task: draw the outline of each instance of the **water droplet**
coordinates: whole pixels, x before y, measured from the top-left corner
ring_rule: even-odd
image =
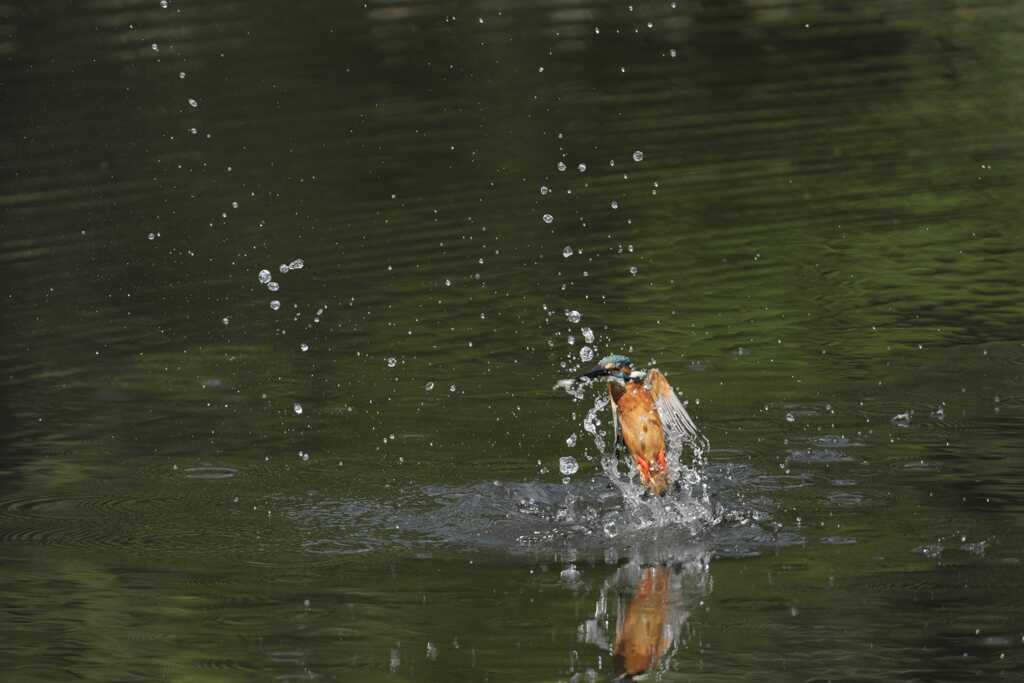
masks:
[[[300,258],[299,259],[295,259],[288,264],[289,270],[298,270],[304,268],[304,260]]]
[[[540,190],[540,194],[543,195],[547,195],[550,193],[550,189],[546,186],[541,186]]]
[[[565,163],[560,161],[557,165],[559,172],[563,172],[567,170],[567,167]]]
[[[185,79],[186,77],[186,72],[182,71],[178,74],[179,79]]]
[[[279,265],[278,269],[280,273],[284,274],[288,272],[289,272],[289,266],[283,263]]]
[[[168,8],[169,4],[168,0],[160,0],[160,7],[165,9]]]
[[[632,157],[635,162],[639,162],[643,161],[644,157],[644,152],[637,150],[633,153]]]
[[[604,524],[603,528],[605,535],[610,538],[614,538],[618,533],[618,529],[616,524],[614,521],[610,521]]]
[[[677,51],[675,48],[671,48],[670,47],[669,52],[670,57],[675,58],[677,55]]]
[[[555,218],[550,214],[547,213],[542,216],[543,222],[547,224],[551,224]]]
[[[235,201],[233,201],[232,200],[231,205],[233,209],[238,209],[239,207],[239,202]]]
[[[610,204],[611,208],[617,210],[619,207],[619,202],[616,200],[612,200]]]
[[[574,447],[577,442],[577,435],[573,432],[566,440],[566,445],[569,447]]]
[[[575,565],[571,564],[568,567],[560,572],[560,577],[563,581],[570,582],[575,582],[579,580],[581,576],[580,571],[576,569]]]
[[[310,457],[308,453],[300,450],[298,453],[299,458],[304,461],[308,461]]]
[[[585,163],[580,163],[577,168],[580,173],[585,173],[587,169],[587,167]]]
[[[280,309],[281,304],[280,301],[276,300],[272,300],[270,303],[270,308],[275,311]]]
[[[594,356],[593,348],[587,346],[580,347],[579,356],[582,362],[588,362],[592,360]]]
[[[272,278],[270,271],[266,269],[263,269],[259,271],[258,277],[261,284],[266,284],[270,282]]]
[[[581,328],[581,332],[584,338],[587,343],[593,343],[595,338],[594,332],[591,328],[587,327]]]
[[[579,469],[579,465],[576,459],[571,456],[564,456],[559,458],[559,471],[564,475],[568,476],[576,473]]]
[[[456,386],[457,385],[453,384],[449,386],[449,391],[453,393],[456,391]]]
[[[791,412],[787,412],[785,415],[785,419],[787,422],[794,423],[796,418],[795,417]]]
[[[565,246],[562,253],[564,258],[568,258],[572,256],[574,253],[574,249],[570,246]]]
[[[230,324],[230,318],[225,316],[221,319],[222,324],[226,326]]]
[[[428,381],[425,385],[425,390],[428,392],[433,391],[435,384],[433,381]]]
[[[294,413],[297,415],[301,415],[303,413],[303,409],[302,405],[298,402],[295,402],[293,406]]]
[[[151,232],[147,234],[147,239],[151,241],[155,240],[156,236],[155,233]]]
[[[389,357],[386,362],[388,367],[392,368],[396,367],[397,363],[397,359],[394,357]]]
[[[279,283],[275,282],[276,281],[272,281],[267,283],[267,287],[269,291],[275,292],[279,290]]]
[[[451,279],[446,278],[445,281],[445,286],[449,286],[450,287],[452,283]]]
[[[300,343],[299,347],[302,352],[307,352],[310,348],[308,344],[304,342]]]
[[[636,276],[638,273],[638,269],[636,266],[632,266],[629,268],[629,272],[632,276]]]
[[[188,100],[188,104],[193,108],[197,108],[198,106],[198,102],[197,100],[193,98],[189,98]]]
[[[567,310],[565,314],[570,323],[577,323],[581,321],[582,315],[579,311],[575,310]]]

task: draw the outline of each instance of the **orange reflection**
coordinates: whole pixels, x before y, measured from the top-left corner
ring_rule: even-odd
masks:
[[[643,569],[637,591],[628,606],[617,630],[613,652],[613,665],[616,676],[637,676],[653,668],[668,651],[672,644],[672,633],[667,624],[670,578],[670,568],[664,564]]]

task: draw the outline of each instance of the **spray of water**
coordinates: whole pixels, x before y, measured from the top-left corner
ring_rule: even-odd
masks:
[[[606,439],[609,435],[602,428],[599,416],[610,403],[608,396],[599,393],[584,420],[584,429],[594,436],[595,444],[603,454],[600,465],[608,481],[621,493],[623,504],[622,514],[608,514],[603,529],[606,536],[613,537],[624,532],[669,528],[686,531],[693,536],[721,521],[721,511],[712,499],[704,472],[709,445],[707,439],[697,431],[698,438],[684,439],[670,433],[667,445],[667,456],[670,481],[675,482],[666,495],[661,497],[651,496],[641,481],[632,460],[617,438],[607,445]],[[617,419],[612,411],[609,423]]]

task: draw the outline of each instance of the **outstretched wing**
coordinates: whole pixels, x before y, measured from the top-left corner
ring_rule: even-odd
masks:
[[[708,450],[709,442],[697,427],[665,377],[658,369],[651,369],[647,374],[646,383],[654,398],[657,411],[666,430],[671,438],[677,439],[690,445],[696,457],[701,458]]]

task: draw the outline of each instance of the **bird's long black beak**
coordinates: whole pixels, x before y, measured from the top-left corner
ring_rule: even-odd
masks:
[[[595,368],[586,373],[579,375],[576,379],[578,381],[586,379],[593,379],[609,375],[609,370],[601,366],[596,366]]]

